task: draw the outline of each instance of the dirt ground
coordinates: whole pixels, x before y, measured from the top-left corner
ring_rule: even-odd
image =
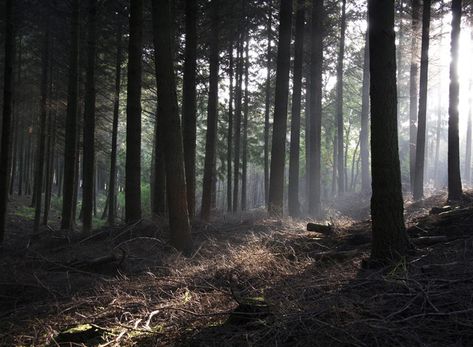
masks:
[[[446,206],[446,196],[443,192],[419,203],[406,202],[406,221],[413,245],[412,253],[401,262],[382,269],[363,269],[362,262],[368,257],[370,244],[369,201],[358,196],[351,196],[329,208],[327,223],[333,223],[332,232],[323,234],[305,231],[308,220],[268,219],[263,211],[253,211],[237,216],[221,216],[211,224],[195,223],[193,230],[195,244],[194,253],[185,258],[168,245],[168,231],[163,222],[143,220],[133,225],[99,229],[91,235],[77,233],[66,235],[52,227],[33,234],[31,221],[21,214],[11,213],[7,238],[0,255],[0,346],[157,346],[170,345],[193,346],[373,346],[468,346],[473,344],[473,204],[470,194],[460,203],[436,210],[431,208]]]

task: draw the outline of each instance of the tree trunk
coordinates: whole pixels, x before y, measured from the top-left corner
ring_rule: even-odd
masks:
[[[13,98],[12,110],[12,114],[14,118],[13,122],[12,133],[14,134],[12,150],[12,159],[10,181],[9,187],[10,191],[9,194],[13,196],[15,185],[15,181],[17,173],[18,172],[17,167],[18,157],[22,158],[21,157],[21,153],[18,147],[20,142],[22,146],[22,140],[23,134],[20,129],[20,118],[21,114],[20,107],[21,103],[18,103],[20,96],[19,87],[21,82],[22,58],[22,37],[20,36],[18,44],[18,52],[17,71],[15,95]]]
[[[285,157],[285,148],[287,125],[287,115],[290,61],[290,50],[292,19],[292,0],[281,0],[280,16],[279,39],[277,61],[277,68],[275,98],[275,104],[271,156],[269,198],[268,212],[273,216],[282,216],[283,212],[284,177]]]
[[[248,88],[249,82],[249,35],[247,32],[246,36],[245,61],[245,82],[244,105],[243,132],[242,141],[242,184],[241,207],[242,211],[245,211],[247,208],[247,182],[248,160],[248,127],[249,105],[249,92]]]
[[[40,117],[39,132],[37,140],[37,152],[35,170],[35,181],[34,186],[35,206],[34,231],[38,231],[41,221],[42,196],[43,188],[45,151],[46,141],[46,125],[48,109],[48,78],[51,78],[48,74],[50,59],[49,60],[50,48],[50,41],[49,43],[50,33],[49,20],[47,20],[43,41],[42,65],[41,82],[41,90]]]
[[[343,103],[344,96],[343,95],[343,72],[344,66],[345,44],[346,20],[346,0],[342,0],[342,5],[340,43],[337,61],[337,76],[336,99],[337,146],[338,154],[337,161],[338,183],[338,190],[339,196],[343,196],[345,189],[345,171],[344,148],[344,126]]]
[[[469,98],[468,103],[469,107],[468,118],[467,129],[466,140],[466,144],[465,167],[465,179],[467,184],[471,184],[471,161],[472,139],[472,97],[471,95],[473,91],[472,84],[472,79],[470,79],[469,84]]]
[[[419,200],[423,198],[424,174],[425,153],[426,139],[426,128],[427,106],[428,80],[428,75],[430,34],[431,0],[423,0],[422,34],[421,62],[420,73],[419,100],[418,128],[417,133],[416,150],[415,173],[414,189],[413,194],[414,200]]]
[[[301,103],[302,81],[303,49],[305,18],[305,5],[303,0],[299,0],[297,4],[295,43],[295,55],[294,62],[293,85],[291,121],[291,135],[290,150],[289,173],[288,204],[289,216],[296,217],[300,215],[299,193],[299,166],[300,144]]]
[[[214,188],[213,183],[215,178],[217,130],[218,110],[218,91],[219,69],[219,45],[218,38],[219,34],[218,25],[218,0],[212,0],[211,5],[211,20],[210,55],[209,59],[210,65],[209,90],[208,105],[207,126],[204,169],[202,198],[201,217],[204,221],[208,221],[210,217],[212,192]]]
[[[418,56],[419,46],[418,39],[420,27],[420,0],[412,0],[412,17],[411,50],[410,82],[410,84],[409,132],[409,155],[410,189],[412,192],[414,188],[415,172],[416,138],[417,132],[417,125],[416,127],[418,111],[418,77],[419,73]]]
[[[73,213],[73,209],[75,209],[74,200],[74,189],[76,178],[75,172],[76,160],[77,126],[78,113],[79,85],[79,58],[80,26],[80,0],[73,0],[72,7],[73,10],[71,22],[71,45],[69,71],[67,113],[66,120],[64,158],[63,196],[61,229],[71,230],[74,224]]]
[[[267,206],[269,199],[269,143],[270,121],[271,93],[271,60],[272,50],[271,46],[272,38],[272,0],[268,0],[268,5],[267,32],[268,47],[267,48],[267,72],[265,90],[265,114],[264,137],[264,189],[265,203]]]
[[[152,214],[159,216],[164,216],[165,214],[166,188],[165,190],[166,181],[166,177],[164,157],[163,149],[162,132],[162,127],[160,115],[156,114],[154,134],[154,151],[153,174],[152,197]]]
[[[318,217],[321,213],[321,129],[322,107],[322,64],[323,60],[322,23],[323,13],[324,9],[323,0],[313,0],[312,5],[311,52],[310,81],[310,130],[309,139],[310,143],[309,182],[309,214],[313,217]]]
[[[195,215],[195,191],[196,181],[195,183],[196,169],[196,80],[197,38],[197,0],[187,0],[185,6],[186,28],[186,40],[185,53],[184,72],[182,112],[185,165],[187,191],[187,195],[189,214],[191,218]]]
[[[408,247],[408,240],[403,218],[403,205],[397,131],[397,98],[396,75],[395,37],[394,28],[394,5],[393,0],[384,1],[368,0],[369,23],[370,61],[371,128],[372,178],[372,191],[371,208],[373,237],[371,255],[372,260],[382,262],[396,260],[405,255]]]
[[[118,128],[119,116],[120,98],[121,76],[122,52],[122,25],[118,24],[119,27],[117,31],[117,47],[115,71],[115,80],[114,103],[113,113],[112,130],[111,156],[110,167],[110,176],[108,194],[108,217],[107,221],[109,225],[114,225],[116,217],[116,197],[117,191],[116,187],[117,179],[117,156]]]
[[[451,43],[450,83],[449,90],[449,117],[448,140],[448,200],[457,200],[461,198],[462,194],[462,186],[460,172],[459,137],[459,130],[458,126],[459,120],[459,80],[458,71],[459,49],[459,41],[461,20],[462,8],[462,0],[452,0],[452,20]]]
[[[97,0],[89,0],[88,7],[88,23],[87,54],[87,65],[85,95],[85,106],[83,136],[83,180],[82,191],[83,231],[90,232],[92,228],[93,200],[94,196],[94,178],[95,156],[95,105],[96,101],[95,80],[96,41]]]
[[[362,99],[361,120],[360,143],[361,169],[361,177],[362,181],[361,186],[362,192],[367,193],[371,192],[371,186],[369,166],[369,111],[370,105],[369,96],[370,84],[369,63],[370,65],[369,56],[369,39],[367,31],[366,36],[364,54],[363,81],[362,88]]]
[[[10,132],[12,113],[13,85],[14,46],[13,9],[13,0],[5,0],[5,35],[4,72],[3,76],[4,80],[3,86],[4,90],[3,98],[2,127],[1,147],[0,156],[2,164],[0,167],[0,244],[3,243],[6,225],[6,221],[9,186],[9,178],[10,148]]]
[[[128,223],[134,222],[141,219],[141,85],[142,81],[143,17],[143,0],[130,0],[130,20],[128,75],[127,98],[127,119],[126,142],[125,203],[125,221]]]
[[[230,212],[232,211],[232,160],[233,138],[233,111],[234,93],[233,78],[234,74],[233,43],[233,37],[232,37],[229,49],[229,78],[230,82],[229,93],[229,108],[228,121],[227,144],[227,211]]]
[[[155,51],[157,69],[156,73],[157,77],[158,105],[158,113],[161,120],[163,145],[165,160],[167,191],[171,237],[171,242],[179,251],[190,251],[192,241],[191,237],[185,178],[184,157],[181,127],[179,118],[173,62],[171,28],[172,20],[169,0],[153,0],[152,4]]]

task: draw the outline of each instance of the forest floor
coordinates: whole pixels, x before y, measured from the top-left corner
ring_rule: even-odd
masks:
[[[32,222],[21,213],[20,203],[13,203],[6,242],[0,253],[0,346],[151,346],[172,345],[195,346],[265,345],[276,346],[401,346],[468,346],[473,344],[473,202],[470,194],[460,203],[446,207],[446,194],[437,194],[419,203],[406,202],[406,220],[415,251],[400,263],[381,269],[363,269],[362,263],[369,255],[370,244],[369,201],[355,195],[329,208],[333,230],[325,234],[306,231],[306,220],[268,219],[263,211],[254,211],[238,216],[221,216],[211,224],[195,224],[193,232],[195,243],[194,253],[185,258],[168,245],[167,230],[162,222],[144,220],[133,225],[99,229],[91,235],[80,234],[65,235],[51,227],[32,234]]]

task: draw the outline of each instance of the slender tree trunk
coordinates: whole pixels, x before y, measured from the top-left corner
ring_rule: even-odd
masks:
[[[108,194],[108,218],[107,220],[109,225],[114,225],[116,217],[116,197],[117,191],[116,187],[117,179],[117,156],[118,134],[119,111],[120,103],[121,72],[122,56],[122,26],[120,23],[117,32],[117,47],[115,71],[115,80],[114,103],[113,113],[112,130],[111,156],[110,167],[110,176]]]
[[[38,231],[41,221],[42,195],[43,189],[45,152],[46,140],[46,125],[48,110],[48,78],[51,78],[48,74],[50,59],[49,60],[50,48],[50,44],[49,40],[50,36],[50,32],[49,23],[46,23],[46,29],[44,35],[42,59],[41,95],[41,103],[39,131],[37,142],[37,152],[35,170],[35,175],[34,194],[36,198],[35,201],[35,207],[34,230]],[[49,18],[45,20],[49,22]]]
[[[408,247],[408,239],[405,229],[403,213],[403,205],[397,131],[397,100],[395,43],[394,24],[394,5],[393,0],[382,1],[374,0],[368,0],[369,23],[370,61],[371,128],[372,178],[372,191],[371,208],[373,237],[371,255],[372,260],[382,262],[396,260],[405,255]]]
[[[162,131],[166,173],[167,193],[169,212],[169,218],[171,234],[171,243],[179,250],[189,252],[192,245],[190,225],[187,201],[187,196],[185,178],[184,158],[181,125],[179,120],[172,50],[173,41],[171,35],[171,25],[173,18],[171,17],[170,0],[153,0],[152,4],[155,51],[155,56],[157,68],[156,75],[160,77],[157,80],[158,102],[158,113],[161,120]]]
[[[297,4],[295,44],[294,72],[293,77],[292,111],[291,114],[291,135],[290,150],[289,173],[288,204],[289,216],[296,217],[300,215],[299,193],[299,167],[300,145],[301,101],[302,87],[303,47],[305,24],[305,5],[303,0],[299,0]]]
[[[96,44],[96,29],[97,7],[97,0],[89,0],[88,7],[88,23],[87,54],[87,66],[85,94],[85,106],[83,134],[83,182],[82,191],[83,231],[90,232],[92,228],[93,200],[94,198],[94,179],[95,157],[95,105],[96,101],[95,80]]]
[[[196,77],[197,41],[197,0],[187,0],[185,5],[186,29],[186,40],[184,70],[183,95],[183,108],[182,112],[184,148],[185,164],[187,191],[187,196],[189,212],[191,219],[195,214],[195,191],[196,181],[195,183],[196,169]]]
[[[415,172],[416,139],[417,131],[418,101],[418,85],[419,66],[418,62],[419,46],[418,39],[420,28],[420,13],[421,7],[420,0],[412,0],[412,17],[411,50],[410,80],[410,84],[409,133],[409,156],[410,178],[410,189],[412,192],[414,188]]]
[[[233,113],[234,91],[233,78],[234,74],[233,43],[233,37],[232,37],[229,49],[229,78],[230,82],[229,95],[229,108],[228,121],[227,144],[227,211],[230,212],[232,211],[232,160],[233,138]]]
[[[154,134],[154,145],[153,182],[153,188],[152,211],[154,215],[160,216],[164,216],[165,212],[166,191],[165,187],[166,183],[166,177],[162,137],[162,126],[160,122],[160,115],[156,115]]]
[[[323,0],[313,0],[312,5],[311,51],[310,82],[310,129],[309,140],[310,144],[309,181],[309,214],[313,217],[318,217],[321,213],[321,130],[322,108],[322,65],[323,59],[322,22],[324,7]]]
[[[269,199],[269,146],[270,118],[271,96],[271,61],[272,49],[271,45],[272,39],[272,0],[268,0],[268,5],[267,32],[268,47],[267,45],[267,72],[265,90],[265,116],[264,139],[264,187],[265,203],[267,206]]]
[[[282,216],[283,212],[284,177],[285,155],[285,148],[287,125],[288,92],[289,86],[290,50],[291,33],[292,23],[292,0],[281,0],[279,38],[277,61],[277,74],[276,79],[275,102],[272,144],[271,153],[270,179],[269,194],[269,202],[268,211],[273,216]]]
[[[459,120],[459,80],[458,71],[459,49],[459,42],[462,8],[462,0],[452,0],[452,21],[451,44],[450,82],[449,91],[449,117],[448,140],[448,200],[457,200],[461,198],[462,194],[462,185],[460,171],[459,138],[459,130],[458,126]]]
[[[344,98],[343,93],[343,72],[344,66],[345,44],[346,20],[346,0],[342,0],[341,29],[340,43],[337,61],[337,76],[336,99],[337,133],[337,146],[338,154],[337,161],[338,183],[338,190],[339,196],[343,196],[345,189],[345,172],[344,149],[344,126],[343,103]]]
[[[443,96],[442,87],[442,80],[440,77],[439,82],[438,90],[437,111],[436,137],[435,149],[434,168],[434,184],[439,185],[440,181],[438,177],[439,171],[439,167],[438,169],[439,164],[440,144],[440,140],[442,124],[442,94]],[[444,24],[442,19],[440,26],[440,33],[439,46],[441,50],[443,46],[444,30]]]
[[[415,174],[414,189],[413,194],[414,200],[419,200],[423,198],[424,174],[426,135],[427,100],[428,86],[428,74],[430,34],[430,22],[431,0],[423,0],[422,38],[421,59],[419,97],[419,103],[418,126],[416,148]]]
[[[369,81],[370,83],[369,66],[370,63],[369,58],[369,44],[368,31],[367,33],[365,42],[364,57],[363,79],[362,90],[362,99],[361,120],[360,143],[361,169],[361,177],[362,181],[361,186],[362,192],[367,193],[371,192],[371,185],[369,165],[369,110],[370,106],[369,93],[370,88]]]
[[[219,57],[219,45],[218,38],[219,34],[218,25],[218,0],[212,0],[211,5],[211,20],[210,55],[209,59],[210,63],[209,91],[206,142],[202,197],[201,218],[205,221],[210,220],[212,190],[214,188],[212,183],[215,179],[216,148],[217,138],[218,102]]]
[[[21,152],[19,155],[18,142],[22,142],[22,133],[20,130],[20,118],[21,114],[20,107],[21,103],[17,102],[20,96],[19,88],[21,81],[22,59],[22,37],[20,36],[18,44],[17,76],[16,81],[15,96],[13,97],[12,112],[14,118],[13,122],[12,133],[14,134],[12,150],[12,157],[10,185],[10,190],[9,194],[13,195],[14,190],[15,186],[15,181],[17,173],[17,165],[18,157],[21,156]]]
[[[244,105],[243,132],[242,141],[242,189],[241,204],[241,208],[244,212],[247,208],[247,181],[248,159],[248,127],[249,105],[249,92],[248,88],[249,82],[249,36],[248,32],[246,36],[245,61],[245,82]]]
[[[133,222],[141,219],[141,98],[143,33],[143,0],[130,0],[130,24],[128,74],[127,99],[126,161],[125,188],[125,219],[127,223]]]
[[[69,71],[68,92],[68,97],[65,136],[64,161],[63,192],[62,221],[60,229],[71,230],[74,225],[73,210],[75,209],[74,202],[74,189],[76,178],[75,172],[76,160],[77,126],[78,113],[79,85],[79,63],[80,19],[80,0],[73,0],[72,5],[73,12],[71,22],[71,45]]]
[[[239,205],[239,190],[240,168],[240,152],[241,130],[242,106],[242,91],[243,69],[243,36],[241,32],[242,30],[242,19],[240,19],[239,32],[240,37],[238,41],[237,56],[237,74],[236,78],[237,80],[235,102],[236,102],[235,113],[234,149],[234,172],[233,177],[234,181],[233,188],[233,212],[237,212]]]
[[[465,168],[465,179],[467,184],[471,184],[471,161],[472,139],[472,97],[471,95],[473,91],[472,85],[472,81],[470,78],[469,85],[469,98],[468,102],[469,106],[468,119],[467,127],[466,142]]]
[[[5,21],[5,35],[4,72],[3,76],[4,80],[3,86],[4,90],[3,99],[1,150],[0,151],[0,157],[2,164],[0,167],[0,246],[3,242],[5,233],[8,198],[9,172],[10,152],[10,133],[12,113],[13,85],[14,46],[13,8],[13,0],[6,0],[4,9]]]

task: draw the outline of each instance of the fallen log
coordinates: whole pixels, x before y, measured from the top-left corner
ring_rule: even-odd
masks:
[[[316,232],[324,234],[328,234],[332,232],[333,230],[333,226],[329,224],[329,225],[318,224],[314,223],[308,223],[307,226],[307,231]]]

